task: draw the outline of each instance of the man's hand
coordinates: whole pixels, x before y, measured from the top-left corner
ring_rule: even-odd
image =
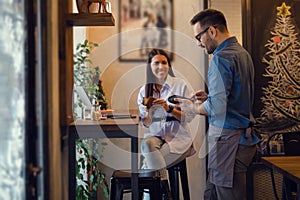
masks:
[[[193,95],[192,98],[194,98],[199,101],[204,102],[208,97],[207,93],[206,92],[202,90],[200,90],[196,91]]]
[[[193,102],[189,100],[180,98],[175,98],[174,100],[179,102],[179,106],[180,106],[182,111],[186,113],[191,113],[196,114],[207,115],[207,114],[202,104],[208,97],[207,93],[206,92],[202,90],[198,90],[193,94],[191,98],[197,99],[196,100],[196,102]]]
[[[193,113],[197,113],[196,105],[199,103],[194,103],[191,101],[187,99],[179,98],[174,98],[174,100],[179,102],[178,104],[183,112],[187,113],[188,114]]]

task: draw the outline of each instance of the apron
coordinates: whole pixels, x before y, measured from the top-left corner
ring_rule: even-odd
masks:
[[[233,187],[233,177],[235,160],[241,134],[246,130],[244,129],[226,129],[218,128],[213,126],[209,126],[208,137],[208,161],[209,177],[209,181],[217,186],[228,187]]]

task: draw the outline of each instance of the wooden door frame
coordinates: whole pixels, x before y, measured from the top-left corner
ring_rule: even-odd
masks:
[[[49,176],[48,143],[48,113],[47,106],[48,94],[47,85],[48,81],[47,74],[47,46],[47,39],[48,35],[47,28],[47,16],[48,12],[47,7],[41,0],[30,0],[24,3],[27,26],[27,39],[25,44],[26,52],[25,58],[27,67],[25,71],[25,114],[25,156],[26,168],[25,172],[26,186],[26,199],[36,199],[40,198],[48,200],[49,195],[49,186],[47,178]]]

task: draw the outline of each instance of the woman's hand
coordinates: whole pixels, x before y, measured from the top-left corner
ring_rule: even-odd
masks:
[[[147,97],[149,98],[144,97],[143,100],[142,104],[147,107],[148,111],[153,104],[153,101],[156,99],[151,96]]]
[[[149,110],[146,105],[145,107],[144,105],[144,108],[146,112],[145,116],[142,118],[142,122],[145,127],[149,127],[152,122],[152,119],[150,115],[149,114]]]
[[[153,101],[153,105],[156,104],[160,105],[164,108],[166,112],[171,113],[173,117],[174,117],[178,120],[181,121],[185,121],[185,113],[175,107],[171,108],[167,103],[165,99],[157,99]]]
[[[152,104],[153,102],[153,106],[154,104],[161,105],[166,111],[170,111],[168,110],[170,109],[168,104],[167,103],[165,99],[157,99],[153,100]]]

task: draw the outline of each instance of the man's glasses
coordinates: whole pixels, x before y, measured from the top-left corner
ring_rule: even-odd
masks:
[[[207,32],[210,27],[209,25],[207,28],[206,28],[195,36],[196,40],[199,40],[197,41],[201,42],[201,36],[205,33]]]

